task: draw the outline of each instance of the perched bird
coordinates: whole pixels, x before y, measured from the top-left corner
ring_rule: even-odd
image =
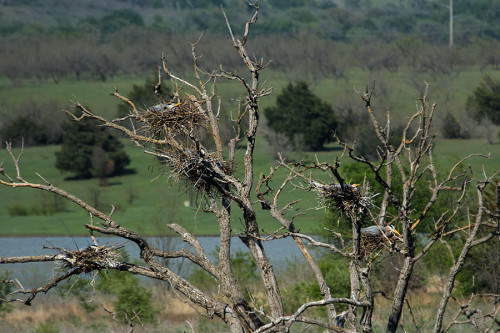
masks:
[[[361,229],[361,234],[362,236],[381,237],[383,231],[385,235],[389,237],[393,235],[401,236],[397,230],[395,229],[393,225],[386,225],[388,226],[379,225],[381,226],[375,225],[367,227]]]
[[[177,106],[181,104],[182,103],[171,103],[169,104],[160,104],[150,107],[149,110],[157,112],[173,112]]]
[[[352,190],[350,191],[356,190],[356,188],[361,184],[352,184],[344,183],[343,186],[343,190]],[[332,186],[336,189],[341,189],[341,185],[339,184],[335,184]]]

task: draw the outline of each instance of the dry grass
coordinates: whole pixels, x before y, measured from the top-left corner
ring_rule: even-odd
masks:
[[[47,325],[62,332],[74,332],[78,333],[95,332],[121,332],[121,329],[102,308],[101,303],[111,310],[112,299],[96,296],[92,303],[99,305],[95,311],[86,311],[81,302],[75,298],[49,294],[45,296],[37,298],[30,308],[21,304],[15,304],[12,312],[6,314],[5,318],[0,323],[0,332],[31,332],[42,325]],[[225,325],[219,320],[209,320],[201,318],[194,308],[184,302],[173,293],[162,286],[153,286],[154,303],[161,306],[157,325],[149,325],[145,327],[148,332],[190,332],[192,327],[197,332],[207,332],[224,330]],[[408,300],[412,312],[406,303],[401,323],[407,332],[416,332],[414,321],[422,332],[427,332],[432,330],[437,308],[440,300],[442,283],[438,276],[430,277],[425,287],[417,291],[409,292]],[[389,299],[377,294],[375,301],[375,310],[373,318],[374,332],[384,332],[392,303]],[[466,298],[454,300],[450,300],[444,322],[446,326],[461,307],[458,302],[465,302]],[[475,307],[486,312],[491,311],[491,303],[489,299],[478,299]],[[451,332],[469,332],[472,326],[454,326]],[[290,281],[282,280],[283,285],[289,284],[293,281],[312,278],[306,275],[299,277],[293,277]],[[140,332],[145,329],[137,325],[134,331]],[[261,298],[265,295],[253,295]]]
[[[429,280],[426,286],[417,291],[409,292],[407,298],[401,321],[401,327],[404,327],[407,332],[416,332],[415,322],[421,332],[430,332],[433,328],[437,310],[442,294],[442,283],[439,276],[432,276]],[[375,310],[373,318],[374,326],[374,332],[385,332],[385,328],[392,304],[392,301],[378,294],[375,300]],[[459,297],[450,299],[444,318],[443,324],[445,328],[453,319],[460,310],[460,305],[465,303],[470,299],[467,297]],[[491,298],[477,298],[473,306],[485,314],[493,310],[493,306]],[[470,332],[475,331],[473,327],[469,325],[456,325],[451,328],[450,332]],[[465,320],[464,315],[458,319]]]
[[[78,322],[79,326],[85,326],[92,322],[94,318],[87,313],[76,299],[67,299],[52,295],[47,295],[36,300],[32,306],[28,307],[20,303],[16,303],[12,312],[6,314],[1,326],[2,331],[22,332],[31,331],[34,327],[38,327],[42,324],[49,323],[62,323],[70,321]]]
[[[0,324],[0,332],[31,332],[45,324],[61,332],[122,332],[121,329],[103,309],[102,305],[111,310],[111,298],[94,297],[93,302],[98,307],[93,311],[87,311],[79,300],[73,297],[67,297],[56,295],[46,295],[36,299],[30,307],[15,302],[12,312],[6,314]],[[158,318],[159,323],[155,325],[146,325],[145,329],[149,332],[169,332],[190,331],[189,325],[196,329],[198,325],[199,317],[195,310],[178,298],[171,292],[160,293],[163,300],[167,300],[161,309]],[[142,331],[144,328],[137,326],[134,331]]]

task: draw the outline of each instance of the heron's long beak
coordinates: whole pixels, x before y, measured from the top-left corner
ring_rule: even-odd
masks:
[[[394,228],[391,230],[398,236],[402,238],[401,234]]]

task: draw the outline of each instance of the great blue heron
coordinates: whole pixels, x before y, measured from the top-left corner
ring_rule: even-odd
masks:
[[[394,235],[401,237],[401,236],[397,230],[395,229],[393,225],[389,225],[385,226],[381,225],[375,225],[364,228],[361,229],[361,234],[362,236],[375,237],[380,237],[382,236],[382,232],[384,232],[385,236],[390,237]]]
[[[342,188],[340,184],[334,184],[333,186],[335,189],[339,189],[343,188],[343,190],[352,190],[350,191],[356,190],[356,188],[361,184],[352,184],[344,183]]]
[[[169,104],[160,104],[150,107],[149,110],[157,112],[170,112],[175,111],[175,108],[182,103],[171,103]]]

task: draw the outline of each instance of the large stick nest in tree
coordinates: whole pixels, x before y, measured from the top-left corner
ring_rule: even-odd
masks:
[[[187,147],[178,148],[170,147],[165,149],[165,153],[170,157],[168,163],[172,168],[173,176],[177,178],[183,176],[190,180],[198,189],[207,191],[212,187],[227,187],[227,182],[221,177],[221,173],[229,174],[229,170],[221,163],[217,159],[214,155],[201,148],[195,147],[185,148]]]
[[[159,104],[151,107],[143,111],[138,111],[137,120],[144,124],[143,129],[151,134],[155,135],[165,130],[172,131],[183,129],[191,129],[207,119],[206,114],[199,107],[200,103],[192,98],[177,102],[172,101],[167,104]]]
[[[340,212],[349,216],[355,216],[365,211],[371,204],[373,196],[369,192],[367,184],[360,187],[356,185],[344,184],[342,186],[339,184],[333,184],[331,185],[319,187],[319,192],[325,202],[329,205],[336,207]]]
[[[118,248],[111,246],[112,247],[90,245],[90,246],[79,250],[57,249],[65,256],[62,266],[65,269],[79,269],[85,273],[89,273],[93,271],[111,268],[117,268],[120,264],[119,260],[123,257],[116,251]]]
[[[376,236],[372,235],[366,235],[362,234],[360,238],[360,254],[364,257],[368,256],[380,250],[389,245],[390,241],[387,240],[384,236],[380,235]]]

